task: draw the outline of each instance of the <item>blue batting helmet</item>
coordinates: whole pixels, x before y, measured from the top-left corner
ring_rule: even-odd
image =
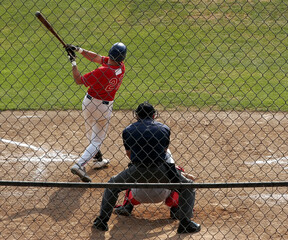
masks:
[[[108,56],[113,60],[117,62],[120,62],[124,60],[126,56],[127,51],[127,47],[122,43],[120,42],[118,42],[114,44],[109,51],[109,55]]]

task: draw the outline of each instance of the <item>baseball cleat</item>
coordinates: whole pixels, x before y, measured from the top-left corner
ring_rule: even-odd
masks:
[[[104,159],[101,161],[93,161],[94,163],[93,168],[95,169],[99,169],[107,166],[110,162],[110,160],[108,159]]]
[[[135,207],[131,204],[129,204],[115,208],[114,213],[118,215],[126,216],[130,216],[132,213],[133,207]]]
[[[76,164],[72,166],[71,170],[72,174],[79,176],[82,181],[85,182],[90,182],[92,181],[90,177],[87,174],[85,170],[85,168],[83,168],[77,164]]]
[[[109,227],[108,229],[108,225],[107,222],[103,222],[102,220],[97,217],[94,221],[93,226],[93,228],[95,228],[102,231],[108,231]]]
[[[201,229],[201,225],[194,222],[190,220],[181,220],[178,228],[177,233],[181,234],[182,233],[196,233],[200,231]]]
[[[100,161],[100,163],[103,159],[103,155],[101,151],[99,150],[93,158],[93,161]]]
[[[174,220],[178,219],[177,214],[178,211],[178,207],[171,207],[170,210],[170,218]]]

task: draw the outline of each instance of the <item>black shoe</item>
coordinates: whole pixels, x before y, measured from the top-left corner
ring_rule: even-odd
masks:
[[[196,233],[200,231],[201,229],[201,225],[194,222],[190,220],[182,220],[182,222],[181,220],[178,228],[177,233]]]
[[[97,217],[94,222],[93,225],[93,227],[99,230],[104,231],[108,231],[108,226],[107,222],[103,222],[102,220]]]
[[[93,161],[97,161],[101,162],[103,159],[103,155],[100,150],[99,150],[93,158]]]
[[[121,206],[117,208],[115,208],[114,213],[118,214],[116,215],[131,216],[132,211],[134,207],[132,204],[126,204],[128,205]]]
[[[170,218],[174,220],[178,219],[177,216],[178,207],[171,207],[170,210]]]

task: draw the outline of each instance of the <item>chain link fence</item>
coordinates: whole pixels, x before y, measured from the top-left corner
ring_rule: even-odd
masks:
[[[287,1],[208,1],[204,0],[190,1],[118,1],[112,0],[44,1],[2,0],[0,6],[1,41],[0,104],[0,160],[1,164],[0,205],[0,239],[206,239],[286,239],[288,235],[287,229],[288,207],[287,183],[288,159],[288,87],[287,74],[288,70]],[[170,149],[177,165],[196,177],[195,184],[188,186],[196,188],[196,201],[193,220],[202,225],[201,231],[196,234],[177,234],[178,221],[171,219],[169,208],[165,203],[149,203],[136,205],[130,217],[113,214],[109,223],[109,231],[104,233],[92,228],[93,221],[99,213],[104,188],[113,186],[106,183],[111,177],[125,169],[130,161],[126,155],[122,138],[122,130],[135,121],[132,110],[145,101],[151,102],[158,112],[157,120],[168,125],[171,129]],[[126,71],[123,82],[116,95],[107,136],[101,146],[103,157],[110,160],[108,167],[95,170],[93,160],[86,165],[87,174],[92,178],[92,184],[81,183],[80,179],[71,173],[70,168],[79,158],[89,143],[85,135],[85,121],[82,116],[81,105],[88,88],[74,84],[71,65],[62,44],[35,18],[36,11],[40,11],[65,42],[106,56],[113,43],[124,42],[128,49],[125,61]],[[77,53],[76,61],[79,71],[84,75],[99,66]],[[123,204],[125,190],[120,196],[117,204]],[[140,188],[137,184],[128,184],[127,188]],[[169,188],[170,184],[152,186]]]

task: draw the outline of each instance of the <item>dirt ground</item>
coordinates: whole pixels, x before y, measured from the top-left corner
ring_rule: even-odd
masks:
[[[162,203],[156,204],[145,204],[136,206],[131,217],[118,216],[113,213],[109,225],[109,231],[103,233],[91,228],[93,220],[99,213],[103,189],[12,187],[0,186],[0,239],[136,239],[268,239],[288,239],[287,225],[288,213],[288,202],[287,187],[264,188],[198,189],[193,220],[203,226],[201,232],[193,235],[189,234],[180,235],[176,233],[178,222],[169,218],[169,208]],[[287,181],[288,161],[288,113],[216,112],[177,111],[160,112],[158,120],[167,124],[171,129],[171,144],[170,149],[177,164],[197,177],[196,183],[256,182]],[[0,179],[11,181],[70,182],[79,182],[78,178],[70,173],[70,168],[84,150],[88,143],[85,137],[85,129],[83,120],[79,111],[2,111],[0,115],[0,158],[1,166]],[[92,161],[88,164],[87,171],[95,183],[106,182],[114,175],[124,169],[129,162],[124,150],[121,137],[122,130],[134,120],[131,112],[115,111],[111,121],[108,135],[101,149],[105,158],[112,160],[108,168],[94,170]],[[119,204],[123,198],[123,194],[120,195]]]

